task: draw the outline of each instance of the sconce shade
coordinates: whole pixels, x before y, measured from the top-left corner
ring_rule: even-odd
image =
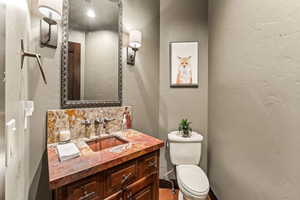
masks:
[[[38,5],[39,12],[44,16],[44,17],[49,18],[56,21],[61,20],[62,13],[62,9],[63,5],[62,0],[39,0]]]
[[[129,36],[129,47],[136,49],[139,49],[141,47],[142,41],[142,34],[141,32],[137,30],[132,30],[134,31],[130,31]]]

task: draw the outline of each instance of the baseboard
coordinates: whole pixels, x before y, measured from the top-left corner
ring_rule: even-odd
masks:
[[[160,179],[159,182],[159,187],[162,188],[170,189],[172,188],[172,184],[168,181],[163,179]],[[218,200],[212,189],[210,187],[209,195],[211,200]],[[170,181],[173,181],[175,188],[175,189],[179,189],[178,187],[177,180],[173,179]]]

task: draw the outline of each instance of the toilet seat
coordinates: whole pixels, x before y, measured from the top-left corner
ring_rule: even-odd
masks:
[[[177,177],[178,182],[180,189],[184,194],[185,195],[191,198],[198,198],[200,199],[207,196],[209,191],[209,182],[207,177],[203,170],[199,167],[195,165],[180,165],[176,167]]]

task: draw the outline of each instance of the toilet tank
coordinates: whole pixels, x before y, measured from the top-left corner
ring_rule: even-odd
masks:
[[[171,161],[173,165],[181,165],[185,164],[198,165],[200,162],[202,150],[201,151],[202,146],[203,136],[195,132],[191,132],[191,137],[186,138],[182,137],[182,135],[179,131],[175,131],[168,134],[168,138],[170,157]]]

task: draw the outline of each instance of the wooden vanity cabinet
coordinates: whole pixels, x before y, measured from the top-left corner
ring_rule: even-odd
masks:
[[[159,184],[159,149],[158,151],[147,154],[136,159],[132,160],[91,176],[53,191],[54,200],[158,200]]]

